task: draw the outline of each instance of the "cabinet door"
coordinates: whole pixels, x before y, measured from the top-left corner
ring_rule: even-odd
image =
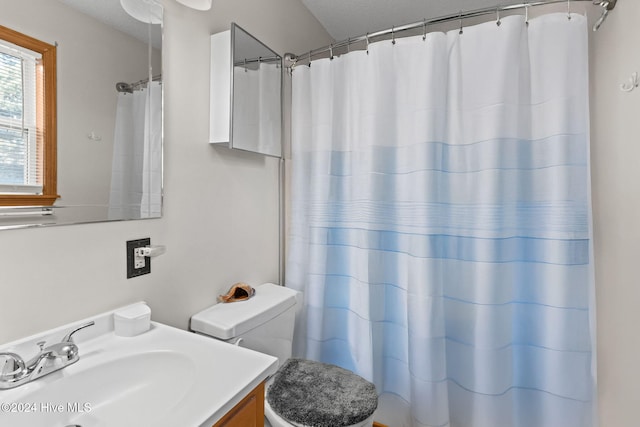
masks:
[[[264,427],[264,384],[260,384],[230,411],[217,423],[212,427]]]

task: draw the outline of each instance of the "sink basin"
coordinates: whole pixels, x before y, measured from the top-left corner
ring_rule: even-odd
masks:
[[[133,426],[203,426],[210,427],[256,386],[277,369],[276,358],[153,322],[149,331],[135,337],[120,337],[114,334],[111,312],[89,320],[96,320],[96,329],[76,338],[81,359],[74,364],[24,385],[8,390],[0,390],[0,424],[15,427],[62,427],[78,425],[84,427]],[[22,355],[32,340],[43,339],[41,335],[1,347],[0,351],[12,350]],[[73,325],[55,330],[70,329]]]
[[[178,353],[166,351],[152,351],[145,353],[119,358],[80,371],[69,376],[60,376],[52,380],[48,386],[23,395],[18,401],[10,402],[16,405],[26,402],[36,402],[37,417],[20,414],[11,424],[17,427],[38,425],[55,426],[79,425],[87,427],[155,424],[164,416],[179,404],[195,380],[195,365],[187,356]],[[62,412],[55,411],[62,406]]]

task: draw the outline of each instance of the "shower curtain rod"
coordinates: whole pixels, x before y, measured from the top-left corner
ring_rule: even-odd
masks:
[[[234,62],[234,66],[245,66],[250,64],[261,63],[277,62],[281,60],[280,56],[275,55],[274,56],[264,57],[260,57],[247,59],[243,59],[237,60]]]
[[[133,83],[120,82],[116,83],[116,90],[119,92],[131,93],[135,90],[149,81],[149,78],[145,78]],[[152,76],[152,81],[160,81],[163,75],[160,74]]]
[[[437,24],[458,20],[460,21],[460,27],[462,31],[462,20],[492,14],[496,14],[499,20],[500,12],[522,9],[528,10],[531,7],[562,3],[566,3],[568,14],[570,11],[570,6],[571,2],[581,2],[590,1],[594,5],[599,6],[603,8],[603,13],[594,25],[593,30],[597,31],[605,20],[609,12],[614,9],[617,0],[540,0],[502,6],[498,6],[491,8],[484,8],[466,12],[461,11],[456,14],[451,14],[416,22],[347,39],[298,55],[290,53],[285,54],[284,58],[288,68],[292,69],[298,62],[303,61],[311,62],[314,56],[329,52],[330,58],[333,58],[333,52],[335,49],[348,48],[350,45],[363,42],[369,43],[373,38],[382,38],[391,34],[394,39],[397,33],[419,28],[423,28],[423,34],[426,34],[427,26]]]

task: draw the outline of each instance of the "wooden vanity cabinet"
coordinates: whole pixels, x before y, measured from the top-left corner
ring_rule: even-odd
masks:
[[[264,427],[264,383],[261,383],[220,420],[212,427]]]

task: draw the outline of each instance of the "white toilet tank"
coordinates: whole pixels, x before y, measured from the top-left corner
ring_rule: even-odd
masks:
[[[291,357],[297,292],[281,286],[270,283],[266,283],[255,288],[255,295],[248,300],[231,303],[219,303],[192,316],[190,328],[194,332],[209,336],[277,357],[281,365],[285,360]]]

